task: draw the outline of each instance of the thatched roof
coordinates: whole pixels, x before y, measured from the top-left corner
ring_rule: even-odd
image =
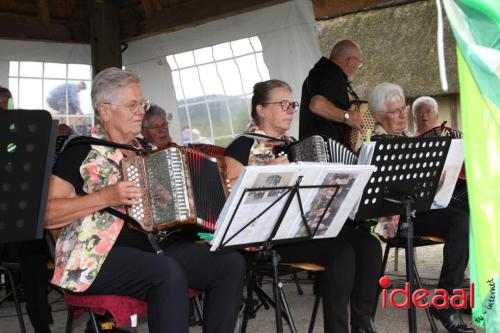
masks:
[[[341,39],[351,39],[359,43],[363,51],[363,58],[364,66],[358,73],[352,82],[360,98],[365,98],[371,89],[380,83],[385,81],[397,83],[402,86],[407,97],[415,97],[423,95],[436,95],[458,93],[458,86],[455,41],[445,16],[445,54],[449,88],[448,92],[442,91],[439,75],[436,42],[437,13],[434,1],[419,1],[399,6],[358,13],[324,21],[318,21],[322,53],[328,57],[332,46]]]

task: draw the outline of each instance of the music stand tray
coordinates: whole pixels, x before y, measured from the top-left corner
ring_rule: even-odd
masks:
[[[44,218],[48,192],[48,187],[54,155],[54,149],[57,132],[57,124],[53,121],[49,112],[42,110],[12,110],[10,111],[0,112],[0,196],[0,243],[4,243],[42,238],[44,225]]]

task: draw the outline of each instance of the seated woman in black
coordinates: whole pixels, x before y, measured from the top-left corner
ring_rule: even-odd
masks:
[[[309,241],[276,247],[283,261],[305,261],[323,265],[325,269],[322,290],[325,332],[349,332],[348,323],[348,307],[349,301],[351,306],[351,332],[375,332],[371,318],[371,312],[374,302],[381,265],[381,247],[379,241],[368,233],[346,225],[336,238]],[[293,101],[291,89],[287,83],[276,79],[255,84],[252,100],[252,113],[253,123],[249,131],[278,138],[286,136],[292,122],[293,114],[297,109],[298,103]],[[225,159],[227,166],[227,176],[233,184],[246,165],[264,165],[288,163],[287,156],[274,156],[272,143],[241,136],[236,139],[226,148]]]

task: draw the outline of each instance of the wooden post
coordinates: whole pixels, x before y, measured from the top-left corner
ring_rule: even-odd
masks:
[[[102,70],[109,67],[122,67],[121,46],[120,34],[119,11],[119,7],[118,0],[89,0],[90,35],[93,75],[94,76]]]

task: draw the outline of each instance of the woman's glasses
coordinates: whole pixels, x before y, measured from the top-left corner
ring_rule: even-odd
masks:
[[[105,104],[124,107],[127,108],[128,108],[131,113],[134,114],[138,112],[141,107],[142,109],[143,107],[144,111],[148,111],[150,107],[150,103],[149,100],[145,100],[143,101],[135,101],[125,105],[116,104],[108,103],[103,103]]]
[[[297,110],[299,106],[299,102],[293,101],[283,100],[279,102],[273,102],[261,103],[262,105],[275,104],[280,104],[282,111],[289,111],[290,108],[292,108],[293,112],[297,111]]]

